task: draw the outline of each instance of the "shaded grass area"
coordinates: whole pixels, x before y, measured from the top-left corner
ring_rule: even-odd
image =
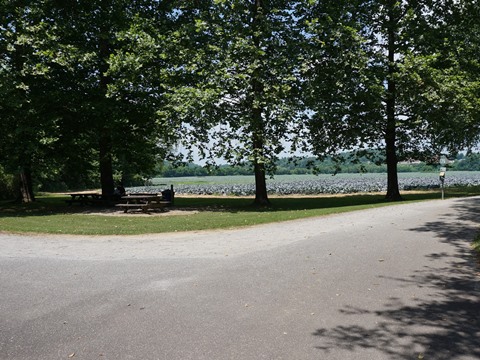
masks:
[[[185,215],[168,216],[164,214],[148,216],[139,216],[121,213],[117,216],[87,215],[88,211],[107,212],[112,209],[95,207],[67,206],[65,201],[68,197],[52,194],[39,196],[36,202],[31,204],[15,204],[7,202],[0,202],[0,231],[24,233],[74,234],[91,235],[116,235],[139,234],[231,228],[312,217],[385,206],[393,206],[398,203],[385,202],[383,194],[362,194],[338,196],[306,197],[297,197],[293,196],[277,198],[271,197],[272,206],[267,208],[252,207],[252,198],[228,197],[176,197],[174,210],[185,211]],[[408,202],[439,199],[439,192],[405,193],[403,203]],[[465,188],[449,189],[446,197],[472,196],[480,194],[480,188]]]
[[[473,245],[474,250],[476,250],[479,254],[480,256],[480,236],[478,236],[474,242]]]
[[[478,269],[480,269],[480,232],[476,237],[472,244],[472,247],[475,252],[475,253],[477,264]],[[480,275],[480,272],[477,274]]]

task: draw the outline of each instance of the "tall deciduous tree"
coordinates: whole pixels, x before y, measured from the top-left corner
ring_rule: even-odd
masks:
[[[129,1],[114,0],[90,1],[64,1],[49,0],[34,2],[17,1],[1,2],[0,69],[1,82],[0,95],[0,110],[2,117],[1,163],[9,170],[19,172],[25,201],[33,200],[32,181],[32,169],[43,176],[77,177],[77,184],[88,183],[80,177],[89,177],[93,163],[98,163],[102,193],[108,199],[114,192],[113,174],[119,171],[125,175],[129,172],[149,174],[154,168],[156,155],[164,153],[164,147],[158,145],[159,135],[165,133],[165,127],[159,130],[154,118],[156,109],[134,89],[128,80],[133,76],[118,71],[118,64],[113,63],[114,56],[127,50],[130,45],[123,35],[136,25],[157,18],[171,16],[174,11],[173,2]]]
[[[367,1],[358,0],[354,1],[311,1],[306,11],[307,37],[310,43],[309,60],[304,68],[308,88],[307,101],[311,111],[311,119],[308,125],[313,150],[317,155],[334,154],[346,150],[352,150],[362,154],[378,148],[383,149],[388,171],[386,199],[401,200],[398,184],[397,171],[397,161],[411,158],[420,159],[431,158],[441,152],[447,142],[458,135],[458,127],[448,125],[463,115],[452,97],[448,95],[443,83],[448,78],[442,75],[451,64],[442,61],[439,44],[432,40],[446,36],[447,15],[458,6],[458,2],[446,0],[439,1],[421,0],[409,1],[383,0]],[[452,118],[446,120],[443,113],[447,108]],[[441,136],[449,132],[448,136]]]
[[[136,92],[128,81],[129,75],[117,71],[118,67],[113,58],[130,46],[123,35],[137,24],[160,15],[160,3],[148,1],[105,0],[96,2],[86,1],[70,1],[58,3],[53,10],[58,38],[57,48],[51,51],[51,60],[60,66],[59,72],[63,72],[69,76],[63,77],[62,84],[68,98],[66,102],[71,104],[69,116],[63,118],[64,133],[70,133],[69,143],[84,146],[84,154],[96,155],[99,168],[102,195],[106,198],[113,196],[115,171],[119,171],[125,175],[134,172],[148,172],[153,170],[155,163],[155,157],[160,151],[157,141],[158,128],[154,118],[154,112],[149,103]],[[75,154],[71,153],[71,160],[75,162]]]
[[[269,203],[266,185],[266,175],[275,173],[275,159],[284,148],[300,108],[298,93],[298,45],[296,41],[299,35],[294,14],[296,2],[283,0],[220,1],[212,1],[211,6],[198,12],[196,23],[198,44],[202,44],[201,57],[194,57],[195,63],[189,62],[185,69],[194,72],[192,86],[186,86],[175,95],[178,103],[191,104],[192,111],[186,108],[182,113],[186,133],[192,135],[203,156],[209,160],[221,157],[233,164],[250,163],[254,172],[256,189],[255,204],[263,206]]]
[[[170,1],[150,3],[134,16],[129,27],[118,33],[118,47],[109,59],[110,68],[108,73],[114,79],[109,87],[108,96],[115,99],[126,99],[144,111],[143,123],[136,119],[135,131],[144,133],[136,140],[143,141],[149,139],[150,146],[155,147],[156,151],[148,153],[161,155],[161,161],[171,152],[172,148],[182,136],[180,131],[181,126],[176,116],[177,110],[170,100],[178,87],[191,82],[189,71],[185,64],[197,56],[190,38],[195,32],[194,13],[185,8],[182,1]],[[125,160],[132,159],[131,152],[136,154],[135,149],[131,147],[129,152],[124,153]],[[178,105],[188,107],[188,103]],[[157,163],[150,161],[151,166]]]
[[[96,149],[102,194],[107,199],[114,193],[113,162],[115,154],[115,136],[127,121],[121,101],[108,97],[109,86],[114,81],[108,73],[110,56],[115,52],[117,45],[116,34],[129,27],[130,9],[126,1],[103,0],[98,2],[82,1],[68,1],[58,5],[55,12],[58,34],[58,41],[57,50],[52,52],[52,57],[66,69],[74,83],[67,93],[75,102],[73,109],[74,117],[68,118],[74,123],[64,122],[65,129],[77,128],[78,132],[71,135],[86,140],[86,148],[82,150],[87,154],[90,148]]]
[[[444,79],[441,90],[452,99],[450,109],[444,109],[450,121],[454,120],[454,124],[457,128],[456,137],[449,140],[452,142],[451,147],[460,146],[469,150],[478,146],[480,138],[480,60],[478,55],[480,51],[480,24],[478,20],[480,13],[480,2],[467,0],[453,1],[455,5],[451,7],[446,20],[447,22],[448,30],[442,40],[441,61],[439,62],[441,73],[438,75]],[[453,112],[462,114],[456,117],[449,115]],[[449,137],[448,132],[444,137]]]
[[[0,6],[0,119],[1,123],[0,140],[0,162],[7,171],[16,174],[18,187],[19,199],[24,202],[30,202],[35,200],[33,189],[33,173],[45,162],[45,158],[58,135],[56,131],[56,119],[52,114],[50,103],[48,97],[48,67],[44,61],[44,52],[51,44],[50,25],[44,20],[48,3],[41,6],[32,6],[26,1],[1,1]]]

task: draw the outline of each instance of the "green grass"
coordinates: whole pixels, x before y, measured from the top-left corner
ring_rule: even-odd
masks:
[[[88,215],[81,213],[87,210],[98,211],[98,208],[65,205],[66,196],[50,195],[38,196],[36,203],[23,205],[0,201],[0,231],[19,233],[78,234],[87,235],[122,235],[232,228],[332,214],[384,206],[393,206],[397,203],[384,202],[384,195],[355,195],[328,197],[295,197],[271,198],[272,206],[268,208],[256,208],[251,206],[252,199],[231,197],[211,198],[207,197],[191,198],[176,197],[175,209],[188,211],[186,215],[164,216],[136,216],[132,214],[113,216]],[[402,203],[435,199],[439,199],[439,192],[406,193]],[[449,189],[448,197],[480,195],[480,188]]]
[[[474,240],[472,245],[473,249],[477,252],[479,259],[480,262],[480,233],[479,233]]]
[[[477,268],[480,269],[480,233],[478,233],[472,244],[472,247],[475,253],[476,260],[477,264]],[[480,272],[478,272],[477,275],[480,275]]]

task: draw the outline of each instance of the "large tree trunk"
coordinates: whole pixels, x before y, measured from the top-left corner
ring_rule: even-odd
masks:
[[[253,160],[255,179],[255,196],[254,205],[259,206],[267,206],[271,203],[268,198],[266,182],[266,174],[264,160],[264,123],[262,117],[262,109],[253,105],[252,114],[252,118],[253,142],[252,140],[253,148]],[[260,95],[262,90],[261,84],[254,78],[253,83],[254,95]]]
[[[396,149],[396,95],[396,87],[395,76],[396,72],[395,57],[396,33],[396,22],[394,12],[394,4],[391,3],[389,11],[388,40],[388,78],[386,106],[387,117],[387,121],[385,133],[387,172],[387,190],[386,199],[390,201],[395,201],[402,200],[399,189],[398,182],[398,176],[397,167],[398,161]]]
[[[263,161],[259,161],[260,159],[260,154],[263,150],[263,142],[260,137],[254,134],[254,146],[255,158],[254,163],[255,185],[255,196],[254,205],[259,206],[266,206],[270,205],[270,200],[269,202],[266,183],[266,176],[265,167]]]
[[[263,95],[264,90],[263,85],[259,79],[259,69],[255,69],[252,75],[252,97],[251,101],[252,111],[252,120],[253,151],[254,159],[253,161],[255,177],[255,196],[254,205],[259,206],[267,206],[271,203],[268,198],[266,183],[266,174],[264,162],[264,123],[262,117],[262,109],[255,100],[260,99]],[[258,49],[260,46],[260,40],[256,34],[258,25],[258,18],[261,16],[262,0],[255,0],[252,13],[252,17],[253,21],[252,26],[254,44]]]
[[[397,159],[395,147],[395,137],[393,129],[388,129],[386,137],[386,151],[387,173],[387,190],[386,199],[390,201],[397,201],[402,200],[400,193],[398,184]]]
[[[33,191],[33,184],[32,180],[31,171],[29,168],[25,168],[18,174],[18,179],[19,191],[18,200],[23,203],[30,203],[35,201],[35,197]]]
[[[112,148],[112,142],[108,130],[104,129],[101,135],[99,140],[100,172],[100,176],[102,193],[102,197],[107,200],[111,200],[113,197],[115,187],[113,178],[112,155],[111,156]]]
[[[20,156],[20,163],[25,166],[21,168],[17,178],[18,193],[16,201],[24,203],[30,203],[35,201],[33,190],[32,176],[31,171],[31,164],[30,162],[31,158],[29,153],[22,152]],[[27,56],[26,45],[22,42],[15,42],[15,51],[11,52],[13,56],[14,72],[18,73],[23,71]],[[20,35],[25,30],[20,21],[14,23],[14,26]],[[28,103],[29,99],[25,91],[22,96],[22,103]],[[17,6],[23,8],[27,6],[28,2],[19,1]],[[22,122],[28,123],[28,118],[23,118]],[[22,125],[20,125],[20,132],[21,130]],[[19,144],[21,149],[22,144]]]
[[[111,128],[108,122],[111,115],[108,106],[102,108],[104,112],[102,115],[100,120],[103,124],[100,129],[99,134],[99,149],[100,175],[102,194],[102,198],[106,200],[112,200],[114,192],[115,186],[113,178],[112,151],[113,146],[112,143]],[[108,86],[111,81],[110,77],[105,75],[108,70],[108,64],[107,62],[111,52],[108,37],[108,29],[102,29],[102,33],[100,37],[99,45],[100,65],[100,94],[104,97],[103,101],[105,106],[105,99],[107,95]]]
[[[255,163],[255,197],[254,204],[257,206],[267,206],[271,204],[268,198],[266,183],[265,171],[261,165]]]
[[[387,180],[387,190],[386,199],[390,201],[395,201],[402,200],[399,189],[398,182],[398,173],[397,168],[398,160],[396,152],[396,129],[395,106],[395,82],[389,79],[388,86],[389,95],[387,101],[387,120],[385,137],[386,147]]]

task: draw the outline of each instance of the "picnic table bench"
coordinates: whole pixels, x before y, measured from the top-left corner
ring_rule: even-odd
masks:
[[[88,205],[103,204],[104,202],[103,198],[101,193],[93,192],[87,193],[89,192],[84,192],[80,193],[70,193],[71,199],[65,201],[70,205],[77,203],[83,206],[84,205]]]
[[[117,207],[123,208],[124,212],[127,213],[131,209],[140,209],[144,212],[148,212],[148,210],[155,209],[162,209],[170,205],[171,205],[171,201],[165,201],[161,195],[157,195],[149,194],[148,195],[142,194],[136,194],[134,195],[127,195],[122,197],[121,200],[122,202],[115,205]]]

